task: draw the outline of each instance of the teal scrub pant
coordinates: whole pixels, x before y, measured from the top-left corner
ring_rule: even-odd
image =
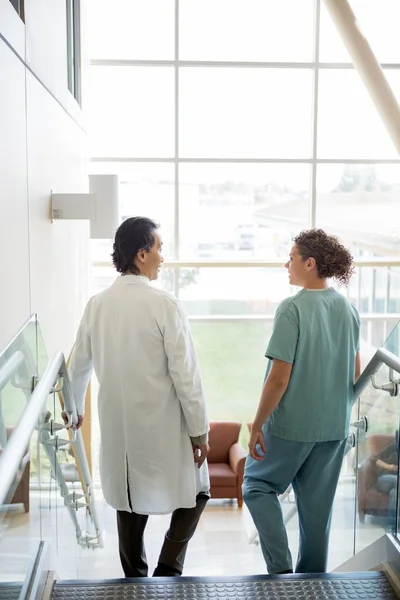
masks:
[[[296,500],[299,522],[299,552],[295,573],[321,573],[326,571],[330,526],[333,503],[346,446],[346,440],[340,441],[310,443],[286,440],[265,432],[265,442],[267,453],[263,461],[257,461],[247,456],[243,486],[243,498],[251,514],[259,534],[261,547],[269,574],[277,574],[293,569],[291,554],[288,545],[288,540],[281,507],[278,497],[292,484]]]

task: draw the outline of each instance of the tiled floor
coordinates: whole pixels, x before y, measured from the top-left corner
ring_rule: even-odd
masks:
[[[106,504],[99,491],[97,495],[97,506],[100,523],[105,534],[103,549],[83,550],[77,546],[73,524],[61,500],[56,494],[32,493],[32,507],[29,516],[17,511],[8,522],[10,526],[0,539],[0,571],[17,573],[29,557],[30,551],[40,539],[51,540],[52,565],[61,579],[114,578],[123,576],[119,561],[115,511]],[[253,528],[248,512],[237,508],[236,503],[215,500],[210,502],[202,517],[196,533],[190,544],[186,560],[185,575],[237,575],[266,573],[265,567],[259,546],[248,542]],[[339,485],[335,504],[330,547],[329,571],[351,557],[353,549],[354,500],[353,486],[350,482]],[[153,516],[149,520],[145,535],[147,552],[150,570],[156,565],[159,551],[169,520],[169,516]],[[357,537],[358,551],[385,533],[380,523],[367,522],[358,526]],[[297,552],[298,523],[296,514],[286,525],[294,560]],[[78,513],[81,527],[85,529],[85,517]],[[284,513],[293,506],[288,502],[284,507]]]

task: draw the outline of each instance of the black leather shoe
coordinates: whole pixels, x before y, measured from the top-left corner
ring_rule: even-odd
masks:
[[[174,577],[181,576],[181,573],[177,570],[172,567],[169,566],[159,562],[153,573],[153,577]]]
[[[289,574],[293,574],[293,570],[287,570],[283,571],[275,574],[278,575]]]

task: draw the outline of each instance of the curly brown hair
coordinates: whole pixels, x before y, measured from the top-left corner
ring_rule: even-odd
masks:
[[[315,259],[319,277],[322,278],[331,278],[337,281],[341,285],[347,286],[350,279],[354,272],[354,266],[353,257],[350,253],[340,242],[336,236],[329,235],[321,229],[310,229],[300,232],[293,240],[301,257],[305,260],[311,257]]]

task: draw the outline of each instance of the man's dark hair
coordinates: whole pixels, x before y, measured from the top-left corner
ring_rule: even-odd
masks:
[[[140,270],[134,265],[134,260],[140,250],[148,252],[153,246],[155,242],[154,232],[160,226],[149,218],[143,217],[132,217],[125,220],[119,227],[116,232],[113,247],[112,260],[116,270],[120,273],[132,273],[138,275]]]

